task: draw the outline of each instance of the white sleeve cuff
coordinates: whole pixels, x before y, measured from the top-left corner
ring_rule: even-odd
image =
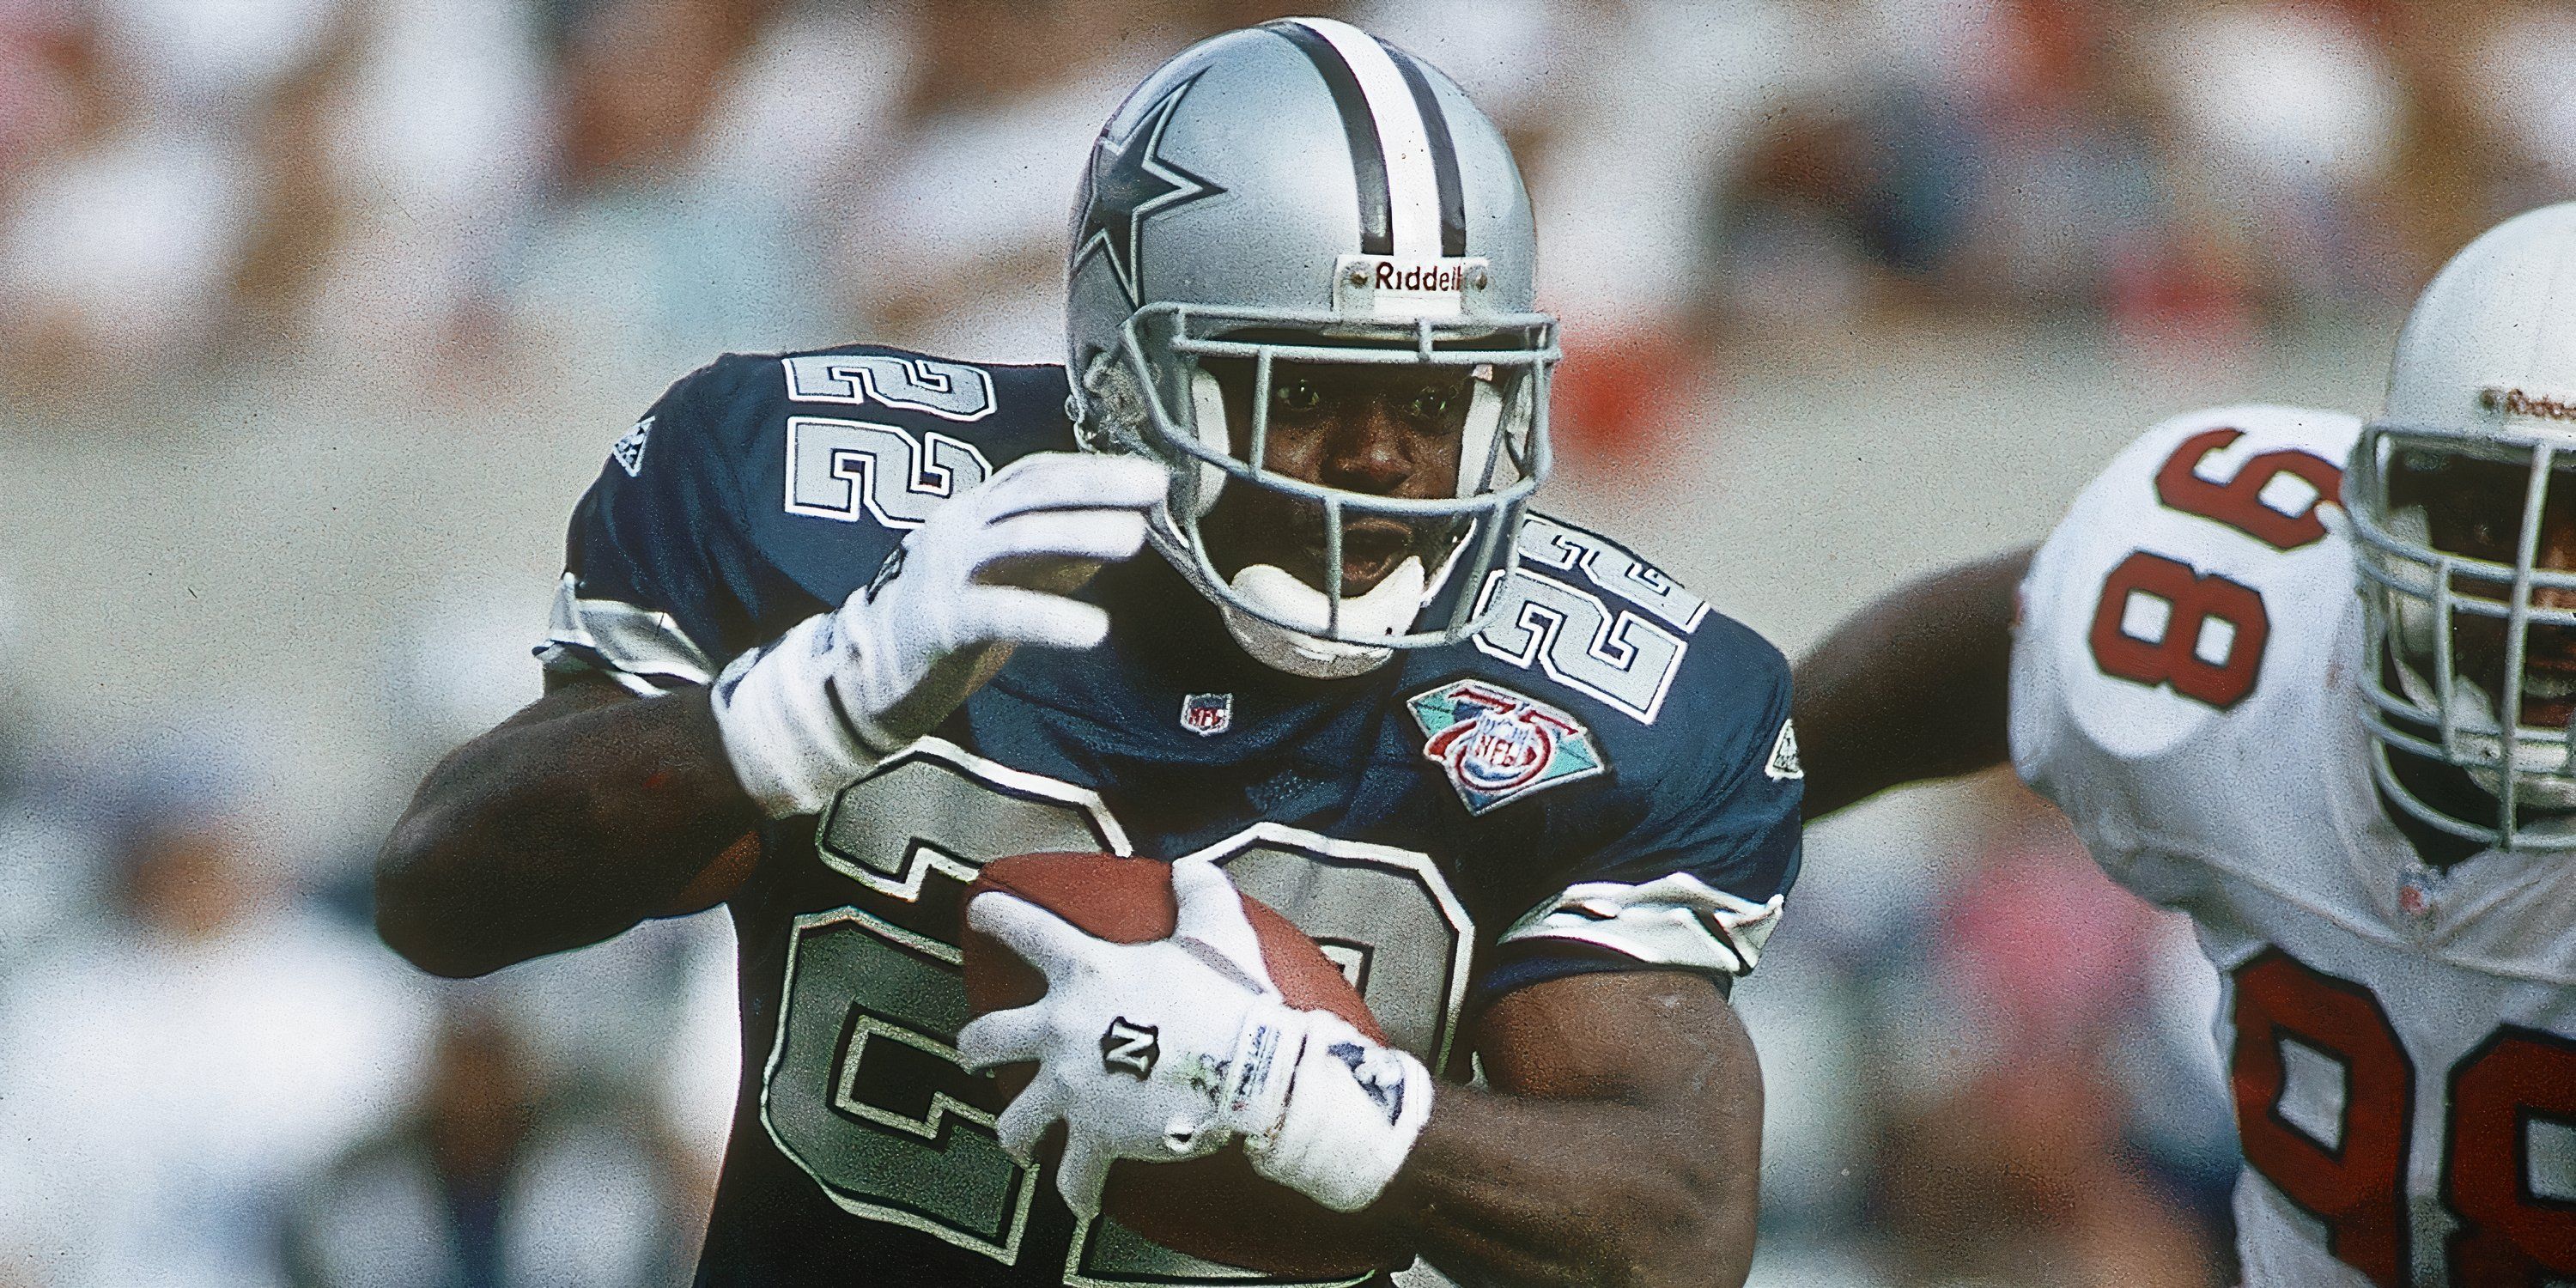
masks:
[[[618,600],[580,598],[575,574],[567,571],[560,580],[550,614],[546,640],[537,653],[548,670],[588,669],[604,673],[634,693],[646,696],[684,685],[706,685],[716,670],[706,654],[685,634],[670,615]]]
[[[1778,894],[1760,905],[1712,887],[1689,873],[1675,873],[1641,884],[1580,882],[1530,911],[1501,935],[1500,944],[1557,939],[1586,943],[1649,963],[1734,975],[1751,972],[1763,946],[1778,923],[1784,901]]]

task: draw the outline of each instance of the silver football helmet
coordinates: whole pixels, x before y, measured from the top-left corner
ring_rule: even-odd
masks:
[[[2576,569],[2544,566],[2544,517],[2576,484],[2576,201],[2529,211],[2481,235],[2449,262],[2419,297],[2398,339],[2384,410],[2359,438],[2343,489],[2356,543],[2369,645],[2368,722],[2378,783],[2406,812],[2443,831],[2501,848],[2576,848],[2576,772],[2566,716],[2576,689],[2568,658],[2537,656],[2530,641],[2576,630]],[[2411,792],[2390,769],[2392,748],[2457,766],[2497,800],[2493,824],[2458,818]],[[2468,480],[2484,482],[2476,506],[2437,510],[2448,477],[2453,494]],[[2484,546],[2436,531],[2476,534]],[[2500,666],[2475,656],[2500,652]],[[2530,722],[2536,702],[2546,723]]]
[[[1160,552],[1219,607],[1231,633],[1259,660],[1310,677],[1358,674],[1400,650],[1454,642],[1478,630],[1493,580],[1511,567],[1526,500],[1548,472],[1548,373],[1557,356],[1555,319],[1534,311],[1533,220],[1519,173],[1500,132],[1445,75],[1343,22],[1292,18],[1214,37],[1174,57],[1132,92],[1096,141],[1073,214],[1067,287],[1072,413],[1087,448],[1148,454],[1173,471],[1172,498],[1151,529]],[[1426,367],[1466,375],[1466,423],[1456,487],[1448,499],[1397,498],[1305,481],[1265,466],[1274,367],[1280,363]],[[1321,510],[1322,586],[1265,563],[1220,572],[1199,525],[1227,488],[1266,488]],[[1342,551],[1348,525],[1374,520],[1431,535],[1366,593],[1345,593]],[[1229,426],[1226,396],[1209,362],[1250,372],[1249,426]]]

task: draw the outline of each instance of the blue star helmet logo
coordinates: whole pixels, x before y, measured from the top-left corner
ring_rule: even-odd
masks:
[[[1077,231],[1076,270],[1094,253],[1106,258],[1132,309],[1141,303],[1139,247],[1142,227],[1150,217],[1223,193],[1227,190],[1159,155],[1159,145],[1180,103],[1199,77],[1195,74],[1173,87],[1152,105],[1124,139],[1102,139],[1086,179],[1085,219]]]

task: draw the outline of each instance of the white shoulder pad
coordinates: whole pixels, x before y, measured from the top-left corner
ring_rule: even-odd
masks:
[[[2314,716],[2338,631],[2356,602],[2349,545],[2330,524],[2344,465],[2361,425],[2349,414],[2249,404],[2196,412],[2157,425],[2119,455],[2082,493],[2034,558],[2023,585],[2012,667],[2010,736],[2014,761],[2023,779],[2062,807],[2104,863],[2153,824],[2142,812],[2178,792],[2171,765],[2219,763],[2227,756],[2190,762],[2185,750],[2221,738],[2258,746],[2267,731]]]

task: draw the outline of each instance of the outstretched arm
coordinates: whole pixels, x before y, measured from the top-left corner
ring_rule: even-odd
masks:
[[[1804,814],[1811,821],[1904,783],[1969,773],[2001,763],[2008,757],[2007,696],[2017,590],[2033,553],[2026,547],[1944,571],[1900,587],[1844,621],[1793,668],[1794,716],[1805,773]]]
[[[1162,500],[1169,479],[1161,467],[1139,459],[1042,452],[1013,462],[915,528],[878,580],[733,661],[713,685],[635,700],[600,678],[563,686],[447,758],[426,780],[384,847],[377,869],[378,929],[389,945],[433,974],[478,975],[537,955],[596,942],[652,916],[715,903],[748,871],[751,849],[729,850],[767,818],[812,814],[891,751],[929,732],[1020,645],[1092,648],[1108,631],[1103,610],[1067,597],[1104,562],[1131,557],[1144,543],[1145,511]]]
[[[425,779],[379,855],[376,877],[377,923],[384,941],[421,968],[445,976],[474,976],[539,955],[604,940],[653,915],[674,911],[699,878],[741,866],[716,864],[760,822],[758,812],[728,763],[704,688],[637,700],[601,676],[558,686],[509,720],[450,754]]]
[[[1433,1264],[1481,1281],[1557,1285],[1737,1285],[1750,1270],[1757,1214],[1762,1090],[1753,1044],[1732,1009],[1709,979],[1680,971],[1581,974],[1517,989],[1496,1001],[1483,1019],[1478,1049],[1491,1091],[1442,1085],[1420,1139],[1376,1207]]]

